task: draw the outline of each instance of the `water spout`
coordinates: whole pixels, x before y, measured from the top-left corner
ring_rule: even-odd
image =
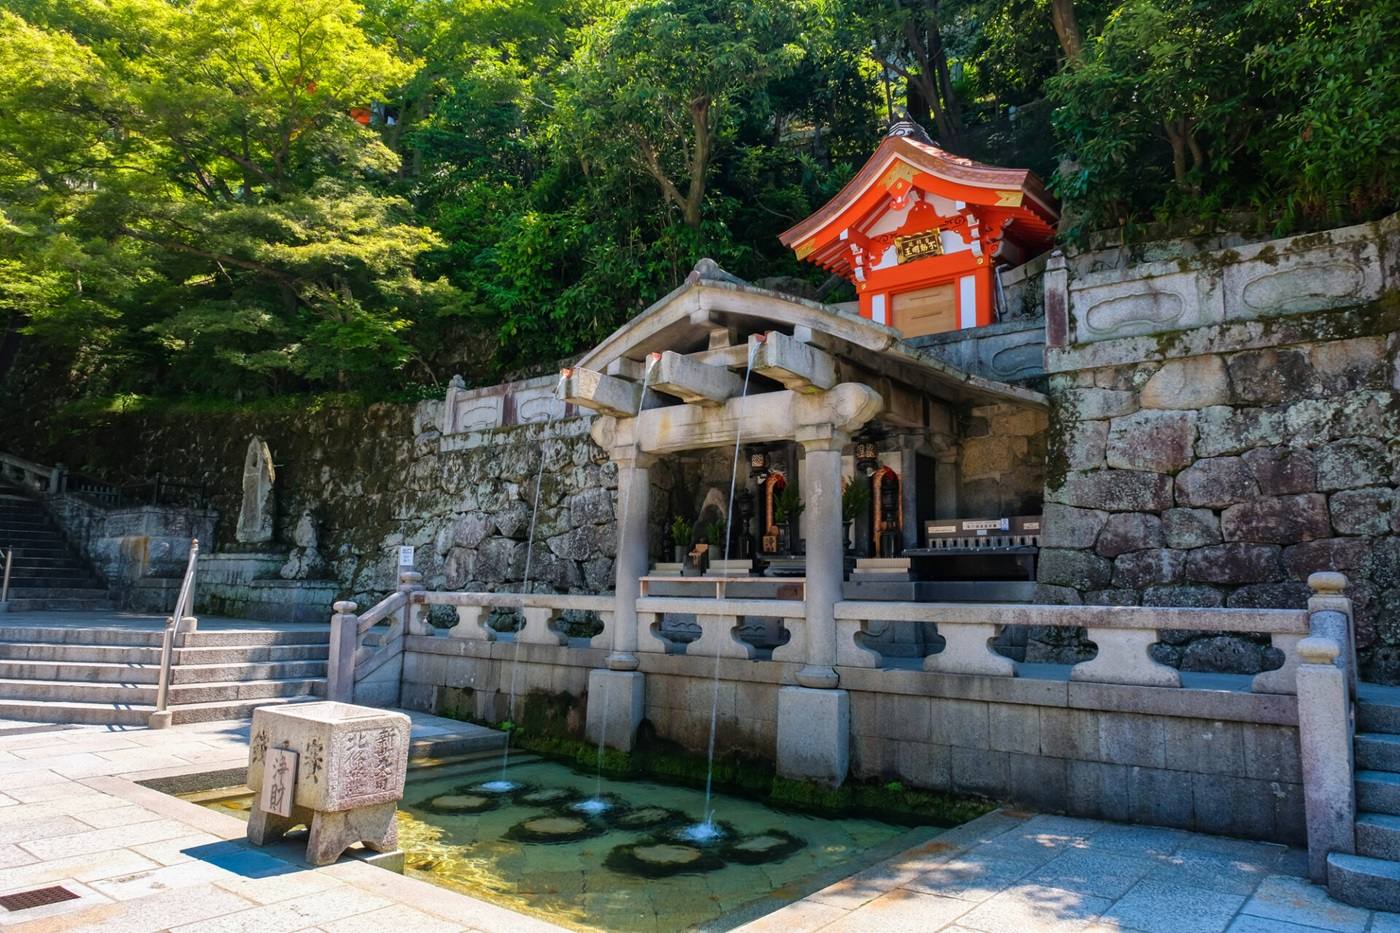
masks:
[[[544,442],[557,415],[552,412],[546,420],[541,440],[539,465],[536,474],[522,583],[522,595],[529,596],[530,575],[543,474],[546,458],[546,448]],[[515,714],[520,643],[518,630],[511,635],[514,646],[510,682],[508,717],[512,719]],[[511,741],[513,730],[507,732],[507,740],[503,748],[500,781],[491,783],[514,785],[506,777],[509,762]],[[555,394],[560,397],[567,379],[572,373],[572,369],[563,369],[556,387]]]
[[[712,834],[716,832],[712,802],[713,763],[716,745],[719,692],[719,652],[715,651],[712,675],[713,692],[707,753],[707,771],[705,795],[705,810],[702,822],[693,828],[696,832]],[[736,419],[736,435],[731,472],[731,481],[726,518],[723,558],[727,563],[732,532],[734,502],[742,437],[742,419]],[[764,341],[761,333],[750,336],[744,379],[740,399],[746,398],[755,355],[758,347]],[[716,601],[723,600],[725,586],[722,582],[716,589]]]

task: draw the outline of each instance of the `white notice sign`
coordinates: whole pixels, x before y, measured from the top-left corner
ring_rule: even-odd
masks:
[[[414,552],[415,548],[412,546],[399,546],[399,556],[398,565],[401,567],[411,567],[414,563]]]
[[[296,752],[281,748],[272,748],[267,751],[259,806],[264,812],[286,817],[291,815],[293,799],[295,793],[298,756]]]

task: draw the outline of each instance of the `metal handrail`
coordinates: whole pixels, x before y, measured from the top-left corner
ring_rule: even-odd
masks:
[[[3,581],[0,581],[0,604],[5,604],[8,600],[8,593],[10,584],[12,563],[14,549],[12,545],[5,553],[3,576]]]
[[[189,613],[192,609],[195,572],[199,546],[198,539],[192,539],[187,566],[173,614],[166,621],[163,635],[161,660],[155,709],[149,718],[149,727],[154,728],[165,728],[171,724],[172,716],[168,709],[168,697],[173,663],[175,642],[185,622],[198,623]]]

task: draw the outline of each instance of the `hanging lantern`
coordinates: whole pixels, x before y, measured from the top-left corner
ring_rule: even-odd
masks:
[[[749,447],[747,452],[751,475],[756,480],[761,483],[769,474],[769,456],[765,448],[755,445]]]
[[[854,445],[855,467],[868,476],[873,475],[880,465],[877,445],[873,438],[865,435],[856,439]]]

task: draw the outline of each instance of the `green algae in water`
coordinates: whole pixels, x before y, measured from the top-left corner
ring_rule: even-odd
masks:
[[[927,827],[915,829],[865,818],[836,818],[772,808],[754,800],[716,793],[714,814],[730,833],[719,845],[693,846],[671,836],[672,831],[699,822],[704,813],[704,791],[641,780],[605,780],[603,796],[624,806],[594,818],[567,810],[569,805],[595,796],[597,775],[538,758],[510,764],[509,779],[530,789],[494,798],[495,807],[479,812],[443,812],[443,797],[474,796],[469,789],[499,775],[499,760],[464,757],[411,768],[399,817],[399,838],[406,855],[406,874],[574,929],[662,933],[691,929],[727,929],[795,900],[883,858],[933,838],[938,831]],[[525,841],[511,838],[512,828],[530,821],[578,818],[590,827],[589,835],[564,841]],[[246,818],[249,794],[242,788],[222,794],[198,795],[202,804]]]

